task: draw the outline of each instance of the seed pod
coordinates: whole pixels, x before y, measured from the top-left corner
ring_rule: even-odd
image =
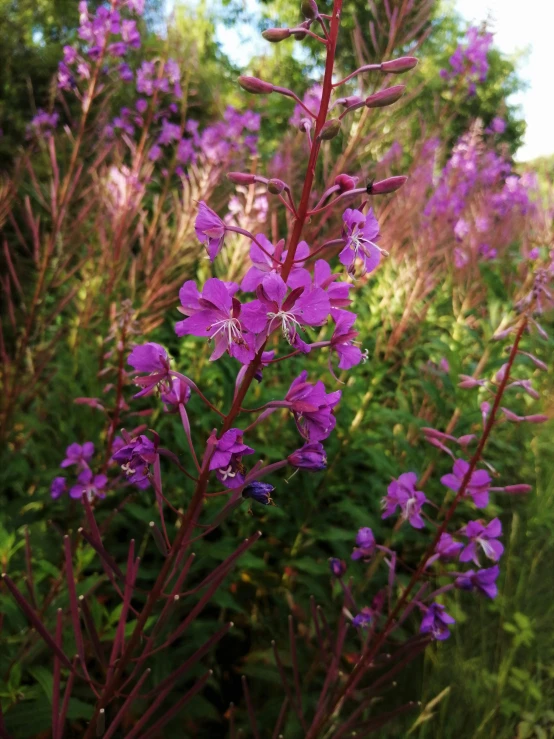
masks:
[[[238,76],[238,84],[245,90],[254,94],[268,94],[273,92],[274,86],[269,83],[254,77],[246,76]]]
[[[341,121],[338,119],[331,119],[326,121],[321,130],[319,134],[319,140],[330,140],[336,137],[340,131],[341,127]]]
[[[405,85],[397,85],[380,91],[366,98],[365,102],[365,106],[369,108],[374,108],[385,107],[394,103],[402,96],[405,90]]]
[[[284,40],[288,39],[291,35],[291,31],[289,29],[281,28],[271,28],[263,31],[262,36],[268,41],[273,43],[277,43]]]
[[[418,59],[414,57],[402,57],[400,58],[384,62],[381,65],[382,72],[399,74],[408,71],[413,68],[418,64]]]

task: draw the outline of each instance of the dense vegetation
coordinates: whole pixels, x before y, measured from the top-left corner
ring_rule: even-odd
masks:
[[[213,39],[215,17],[178,7],[167,33],[160,34],[159,7],[133,0],[113,3],[125,21],[102,17],[103,5],[0,3],[7,63],[1,64],[4,174],[0,183],[2,260],[0,561],[8,577],[0,589],[0,732],[16,737],[95,735],[110,731],[120,707],[128,705],[114,736],[256,736],[271,736],[281,714],[284,737],[354,736],[348,718],[362,705],[357,736],[542,737],[552,735],[554,656],[551,597],[554,512],[550,417],[552,406],[551,348],[552,195],[549,163],[515,171],[511,158],[525,126],[506,98],[519,84],[512,64],[495,49],[486,29],[469,29],[435,3],[345,2],[336,63],[337,80],[366,64],[416,54],[421,63],[400,78],[375,70],[353,79],[344,95],[369,95],[400,81],[407,87],[399,103],[346,115],[339,134],[321,145],[310,207],[329,189],[360,188],[359,199],[305,219],[302,236],[313,249],[334,240],[319,256],[349,285],[360,352],[349,367],[320,323],[304,326],[303,341],[332,344],[306,354],[269,331],[266,350],[293,357],[263,367],[243,406],[269,410],[267,423],[253,424],[245,440],[266,465],[276,465],[268,487],[204,497],[202,511],[189,513],[197,488],[186,426],[199,459],[222,410],[234,407],[237,358],[228,354],[210,362],[214,345],[193,335],[176,335],[182,284],[212,278],[241,283],[250,265],[251,235],[264,234],[274,246],[297,222],[282,184],[298,199],[305,180],[308,145],[299,103],[277,94],[247,97]],[[402,668],[389,675],[379,651],[376,670],[353,692],[351,708],[340,716],[340,694],[371,640],[369,623],[382,623],[401,599],[455,496],[440,480],[453,469],[444,447],[471,461],[482,433],[490,437],[479,465],[497,489],[484,509],[468,503],[454,511],[449,531],[457,536],[470,519],[501,520],[503,551],[496,599],[470,595],[447,579],[468,565],[446,560],[433,568],[428,583],[455,621],[450,639],[423,643],[418,632],[429,605],[416,601],[395,633],[383,632],[383,643]],[[124,703],[134,684],[118,688],[104,715],[96,695],[114,676],[144,605],[190,516],[196,525],[192,547],[177,556],[176,577],[196,557],[180,601],[149,616],[143,630],[161,632],[155,651],[133,677],[146,681],[133,705]],[[274,407],[305,368],[330,391],[342,390],[334,432],[324,440],[327,471],[279,467],[302,443],[288,407]],[[320,109],[321,43],[308,39],[301,53],[292,53],[292,39],[276,44],[246,72],[297,92],[307,108]],[[380,264],[348,278],[339,258],[349,226],[342,214],[370,197],[380,231]],[[413,471],[428,499],[422,532],[401,516],[382,519],[382,502],[392,479]],[[127,359],[145,341],[166,348],[173,369],[195,382],[210,403],[175,376],[135,378]],[[199,200],[221,215],[226,244],[211,264],[200,241],[218,240],[196,221]],[[139,433],[169,452],[132,464],[112,457]],[[295,5],[265,2],[262,29],[303,21]],[[351,562],[358,530],[370,527],[382,550]],[[509,348],[521,340],[522,355],[503,397],[514,359]],[[126,599],[135,557],[141,557],[136,590]],[[502,397],[496,424],[487,427],[495,397]],[[161,684],[163,704],[147,714]],[[315,733],[310,734],[303,721],[314,716]],[[232,5],[224,11],[235,20],[241,15]]]

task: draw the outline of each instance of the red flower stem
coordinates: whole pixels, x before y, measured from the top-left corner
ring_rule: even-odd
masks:
[[[123,680],[124,672],[142,638],[142,633],[147,621],[161,596],[168,576],[172,571],[175,560],[182,548],[186,546],[202,509],[210,474],[209,461],[214,450],[210,447],[205,455],[195,491],[169,553],[163,564],[158,576],[142,609],[136,620],[136,625],[111,679],[106,684],[83,739],[93,739],[99,711],[107,706],[115,696]],[[288,247],[288,254],[281,273],[282,278],[286,282],[292,268],[297,248],[307,217],[311,192],[315,176],[315,169],[321,144],[318,135],[325,123],[332,91],[332,79],[342,6],[342,0],[334,0],[333,13],[331,22],[324,76],[322,98],[306,173],[298,213]],[[245,397],[258,369],[265,346],[265,343],[248,367],[241,385],[236,394],[229,412],[224,418],[220,434],[230,429],[239,413]],[[179,373],[172,372],[176,377]],[[201,398],[205,399],[196,389]]]
[[[76,655],[73,660],[64,695],[59,721],[58,735],[52,739],[63,739],[64,727],[65,720],[67,713],[74,682],[76,665],[78,658]]]
[[[322,720],[313,723],[305,739],[315,739],[339,702],[347,699],[366,672],[368,666],[375,658],[390,633],[396,625],[396,620],[414,587],[419,581],[425,569],[428,560],[432,555],[441,536],[445,531],[460,502],[463,498],[495,423],[495,419],[506,387],[509,381],[511,369],[515,360],[520,342],[527,325],[528,317],[524,316],[521,321],[507,362],[504,376],[498,386],[493,405],[481,438],[457,493],[434,537],[419,565],[386,621],[372,648],[356,666],[342,689]]]
[[[147,669],[138,681],[131,692],[122,705],[119,711],[114,718],[104,736],[104,739],[111,739],[116,730],[128,709],[131,707],[141,688],[151,671],[150,669]]]
[[[60,701],[61,664],[57,655],[54,655],[53,678],[52,711],[52,734],[55,738],[58,733]],[[55,641],[61,652],[62,649],[62,609],[58,609],[57,614]]]

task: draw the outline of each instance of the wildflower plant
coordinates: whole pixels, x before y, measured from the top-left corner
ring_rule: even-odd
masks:
[[[312,38],[325,49],[324,73],[320,86],[303,100],[293,91],[252,76],[238,77],[241,90],[256,96],[279,95],[296,105],[290,120],[304,138],[307,158],[301,192],[282,179],[233,170],[227,176],[236,187],[265,187],[266,197],[278,203],[289,229],[273,237],[253,233],[240,218],[224,216],[202,199],[197,205],[193,232],[215,269],[238,235],[251,243],[241,282],[209,276],[204,282],[185,280],[177,294],[182,318],[174,323],[176,338],[210,343],[210,361],[234,367],[231,405],[223,409],[204,393],[202,378],[185,376],[164,346],[151,341],[139,342],[140,329],[129,304],[113,316],[104,373],[111,376],[104,397],[78,400],[106,415],[105,450],[99,453],[92,442],[81,440],[68,446],[50,492],[58,506],[65,496],[81,502],[79,530],[63,536],[63,575],[46,603],[38,603],[29,565],[26,598],[8,572],[2,576],[5,587],[53,654],[52,733],[61,738],[73,693],[93,706],[83,737],[114,736],[125,727],[125,737],[155,737],[213,682],[213,671],[202,668],[202,660],[234,627],[227,620],[179,666],[161,677],[152,669],[154,656],[169,652],[179,639],[193,639],[195,620],[210,603],[240,557],[253,548],[263,532],[251,535],[205,576],[196,574],[194,544],[231,522],[238,507],[284,506],[284,474],[310,475],[323,472],[327,465],[326,443],[337,427],[336,410],[347,387],[337,388],[335,369],[350,372],[367,358],[351,306],[356,285],[363,284],[389,255],[382,243],[375,199],[399,191],[407,179],[397,174],[359,188],[355,174],[340,173],[323,193],[314,192],[322,152],[340,135],[345,118],[396,103],[405,87],[391,83],[418,64],[410,55],[365,66],[337,81],[335,63],[343,0],[334,0],[330,14],[321,11],[314,0],[302,1],[303,22],[290,28],[268,29],[262,34],[271,43]],[[481,433],[454,436],[453,429],[424,428],[426,440],[449,459],[437,484],[409,469],[383,486],[382,519],[395,521],[390,540],[381,542],[364,520],[352,535],[351,565],[331,557],[330,570],[344,597],[334,631],[322,608],[311,602],[313,668],[304,676],[298,668],[296,619],[289,620],[289,659],[283,660],[275,641],[271,649],[284,694],[273,734],[278,737],[286,725],[308,739],[372,734],[395,716],[418,708],[413,701],[379,713],[374,700],[433,640],[445,641],[457,624],[449,609],[453,590],[468,592],[467,597],[495,598],[503,551],[501,521],[486,514],[490,498],[530,492],[524,480],[496,485],[497,472],[487,465],[486,445],[500,422],[541,423],[546,416],[504,406],[506,394],[535,399],[536,390],[517,362],[524,357],[539,371],[545,368],[523,339],[545,334],[537,315],[551,306],[552,256],[523,260],[517,300],[494,337],[509,342],[507,359],[491,378],[481,369],[460,381],[471,392],[483,393]],[[139,41],[133,22],[121,20],[120,11],[141,11],[140,3],[130,0],[90,15],[82,3],[82,32],[87,58],[67,49],[60,71],[60,87],[77,91],[87,112],[100,82],[99,58],[126,82],[134,74],[122,60]],[[152,539],[139,548],[129,540],[126,564],[115,561],[103,542],[114,516],[103,516],[112,495],[121,490],[149,499],[158,512],[149,525]],[[164,94],[180,98],[180,71],[168,63],[143,63],[136,73],[137,89],[146,101],[132,116],[158,115]],[[173,144],[182,165],[193,162],[195,130],[162,115],[151,150],[139,138],[140,164],[154,168]],[[122,601],[111,635],[92,607],[91,591],[79,592],[76,572],[88,555],[98,557],[106,578],[94,587],[109,587]],[[136,413],[149,417],[153,410],[178,416],[187,454],[165,448],[163,436],[144,423],[128,432],[120,427]],[[256,431],[284,415],[296,431],[296,447],[285,448],[274,442],[272,462],[256,450]],[[273,397],[259,407],[250,407],[253,388],[279,376],[282,363],[294,361],[302,368],[288,388],[272,385]],[[242,678],[245,711],[228,708],[229,730],[233,738],[239,721],[260,737],[252,687]],[[414,529],[424,552],[415,567],[408,566],[394,538],[401,527]],[[341,225],[331,239],[315,243],[303,240],[307,225],[333,211]],[[370,596],[358,594],[347,573],[354,568],[386,573]],[[369,73],[381,76],[383,88],[367,96],[349,95],[351,79]],[[165,466],[174,466],[186,481],[187,499],[178,501],[162,480]],[[151,541],[163,558],[160,570],[143,576],[143,558]],[[106,135],[134,136],[132,117],[125,113]],[[332,385],[313,375],[319,354],[327,354]],[[54,635],[46,624],[45,611],[57,605]],[[197,430],[208,417],[211,430],[203,439]],[[125,387],[136,385],[135,397],[126,402]],[[176,686],[186,686],[177,700],[172,700]],[[251,113],[245,128],[257,126]],[[463,509],[464,524],[453,527]],[[56,596],[65,585],[65,600]]]

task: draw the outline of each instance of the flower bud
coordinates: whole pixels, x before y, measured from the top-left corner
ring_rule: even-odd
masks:
[[[268,192],[274,195],[278,195],[284,191],[287,185],[281,180],[276,178],[271,178],[267,184],[267,188]]]
[[[351,95],[337,100],[336,103],[341,105],[346,108],[363,103],[363,99],[359,96],[355,95]]]
[[[298,31],[293,33],[294,38],[297,40],[304,40],[306,37],[307,33],[302,31]],[[309,28],[309,21],[304,21],[297,26],[300,28]]]
[[[329,558],[329,564],[332,575],[338,578],[343,576],[346,572],[346,564],[344,561],[337,558]]]
[[[368,194],[373,195],[393,193],[402,187],[408,179],[406,176],[393,176],[381,181],[373,183],[367,188]]]
[[[268,94],[273,92],[274,86],[269,83],[254,77],[246,76],[238,76],[238,84],[245,90],[254,94]]]
[[[271,493],[276,489],[271,484],[259,481],[254,481],[245,487],[242,493],[243,497],[252,499],[263,505],[268,505],[272,504]]]
[[[374,108],[385,107],[394,103],[402,96],[405,90],[405,85],[398,85],[382,90],[366,98],[365,102],[365,106],[369,108]]]
[[[319,12],[317,4],[314,0],[302,0],[301,5],[301,11],[303,16],[308,19],[313,20],[319,16]]]
[[[284,28],[271,28],[263,31],[262,36],[268,41],[273,43],[277,43],[283,40],[288,39],[291,35],[291,30]]]
[[[405,72],[415,67],[418,63],[418,59],[414,57],[402,57],[400,58],[384,62],[380,65],[383,72],[396,74]]]
[[[306,469],[318,471],[326,468],[327,460],[323,445],[319,442],[311,442],[306,444],[301,448],[292,453],[288,458],[289,463],[296,468]]]
[[[514,485],[509,485],[504,488],[504,492],[511,494],[526,494],[532,491],[532,486],[525,484],[516,484]]]
[[[340,174],[334,179],[334,184],[340,188],[340,193],[346,192],[351,190],[355,188],[358,180],[358,178],[345,174]]]
[[[227,178],[232,182],[236,184],[246,185],[250,185],[256,183],[256,176],[252,174],[248,173],[236,172],[227,172]]]
[[[336,137],[340,131],[341,127],[341,121],[338,119],[331,119],[326,121],[321,130],[319,134],[319,140],[330,140]]]
[[[542,414],[534,414],[530,415],[522,416],[522,420],[531,423],[543,423],[549,421],[549,416]]]

